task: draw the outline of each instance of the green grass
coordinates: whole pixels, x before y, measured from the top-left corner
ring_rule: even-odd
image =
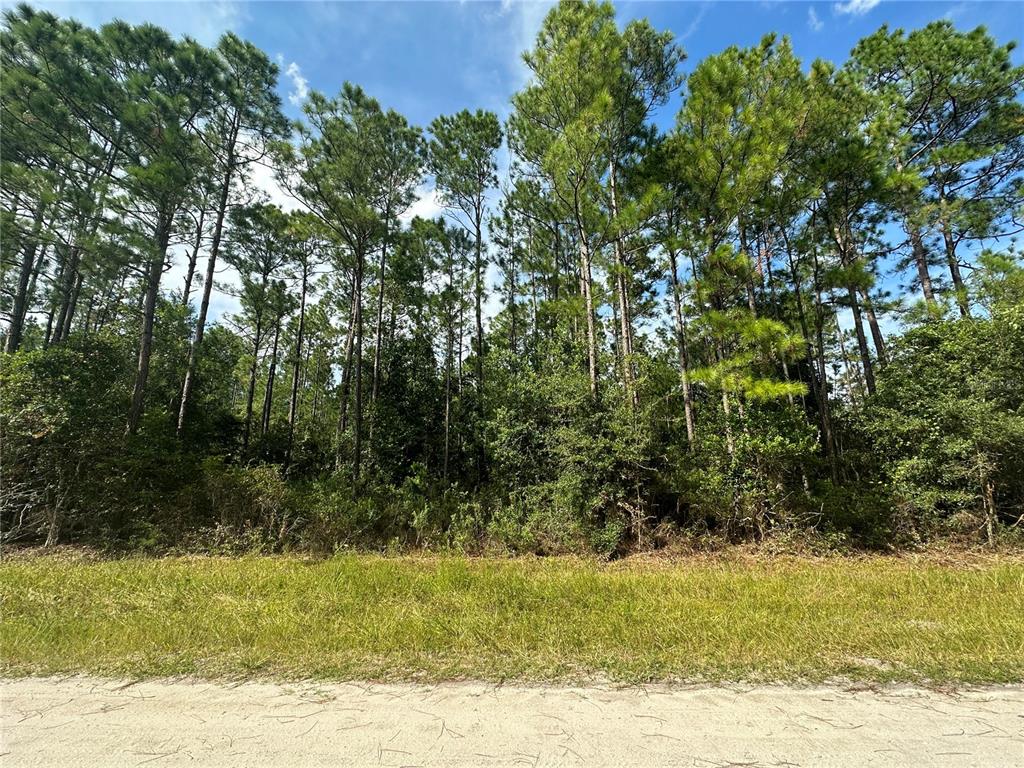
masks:
[[[836,676],[878,681],[1005,682],[1024,680],[1024,561],[999,559],[967,566],[901,559],[783,559],[756,561],[698,558],[673,562],[605,564],[575,559],[511,560],[346,556],[321,562],[291,558],[62,560],[47,557],[15,559],[0,564],[0,672],[7,675],[86,673],[106,675],[366,679],[583,679],[820,680]]]

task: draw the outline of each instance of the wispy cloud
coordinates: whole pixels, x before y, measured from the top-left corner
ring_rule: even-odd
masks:
[[[238,32],[250,19],[248,3],[228,0],[185,0],[181,2],[119,2],[112,0],[90,0],[83,2],[69,2],[65,0],[33,0],[31,5],[40,10],[47,10],[61,16],[73,18],[89,26],[97,27],[118,18],[133,24],[149,22],[165,28],[174,35],[187,35],[206,45],[214,45],[223,33],[230,30]]]
[[[697,32],[704,18],[712,3],[706,2],[701,4],[698,13],[679,37],[679,40],[684,41],[690,38]]]
[[[814,7],[813,6],[808,8],[808,25],[814,32],[818,32],[823,28],[824,24],[818,16]]]
[[[522,59],[522,54],[532,48],[545,18],[553,5],[552,0],[541,0],[537,2],[514,2],[514,0],[502,0],[498,14],[508,20],[501,25],[507,30],[506,39],[509,44],[510,61],[509,66],[513,86],[516,90],[528,81],[530,73]]]
[[[836,3],[833,7],[835,12],[840,14],[863,15],[870,11],[879,4],[880,0],[849,0],[846,2]]]
[[[967,6],[967,2],[960,2],[952,7],[944,14],[944,18],[951,20],[963,14]]]

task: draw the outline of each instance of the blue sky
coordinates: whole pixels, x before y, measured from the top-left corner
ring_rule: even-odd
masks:
[[[358,84],[384,105],[402,112],[412,123],[424,126],[437,115],[464,109],[487,108],[507,117],[510,97],[528,78],[520,53],[530,47],[551,2],[420,1],[382,2],[220,1],[92,2],[49,0],[32,4],[95,26],[118,17],[133,23],[151,22],[211,45],[228,29],[258,45],[282,65],[280,92],[289,117],[299,118],[302,97],[312,88],[333,96],[346,79]],[[672,30],[688,54],[683,70],[688,73],[702,59],[731,45],[750,46],[770,31],[789,36],[805,66],[818,57],[841,63],[856,42],[883,24],[910,29],[947,17],[963,30],[985,24],[1000,42],[1024,38],[1024,3],[1012,2],[849,0],[838,2],[732,1],[711,2],[620,2],[615,5],[621,22],[648,16],[655,28]],[[410,213],[433,217],[442,211],[426,186]],[[254,180],[277,202],[292,207],[273,185],[269,170]],[[664,129],[671,127],[680,102],[678,94],[656,117]],[[233,299],[222,295],[214,298],[214,317],[232,309]],[[181,266],[177,264],[165,278],[167,288],[175,287]],[[498,311],[498,298],[492,294],[489,312]],[[1024,63],[1024,53],[1019,48],[1014,59]]]
[[[119,17],[131,22],[152,21],[177,34],[187,34],[209,44],[228,28],[258,45],[282,63],[281,92],[291,116],[298,117],[298,108],[287,99],[311,87],[333,95],[345,79],[359,84],[385,105],[401,111],[414,123],[425,125],[437,114],[481,106],[506,115],[510,96],[526,80],[519,54],[531,44],[550,2],[410,2],[258,2],[66,2],[51,0],[34,4],[94,25]],[[761,2],[617,2],[620,20],[648,16],[656,28],[673,30],[687,52],[686,72],[706,56],[733,44],[752,45],[772,30],[791,37],[796,53],[807,62],[819,56],[841,63],[857,40],[884,24],[912,28],[946,16],[963,29],[985,24],[1000,40],[1019,39],[1024,31],[1024,4],[1007,2],[897,2],[886,0],[848,0],[844,2]],[[670,126],[676,110],[677,103],[664,110],[659,122]]]

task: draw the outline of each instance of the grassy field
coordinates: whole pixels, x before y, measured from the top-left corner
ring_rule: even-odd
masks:
[[[69,560],[38,557],[0,562],[0,672],[7,675],[89,673],[101,675],[379,679],[659,680],[820,680],[836,676],[876,681],[1003,682],[1024,680],[1024,561],[999,559],[956,565],[901,559],[707,559],[607,564],[575,559],[513,560],[347,556],[319,562],[294,558]]]

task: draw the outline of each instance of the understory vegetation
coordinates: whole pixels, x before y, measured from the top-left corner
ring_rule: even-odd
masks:
[[[286,120],[277,91],[278,66],[261,50],[229,33],[212,49],[149,25],[109,24],[97,30],[22,5],[4,12],[0,247],[0,482],[0,544],[73,544],[153,552],[277,553],[424,548],[470,552],[627,554],[689,539],[697,543],[793,541],[815,549],[914,548],[939,538],[1014,546],[1024,541],[1024,268],[1014,246],[1024,199],[1024,68],[1013,63],[1014,44],[940,20],[912,32],[883,28],[860,42],[843,64],[799,61],[785,38],[726,50],[690,66],[674,37],[641,20],[620,25],[610,4],[565,1],[550,11],[526,60],[531,79],[513,98],[508,119],[468,109],[417,127],[349,82],[333,97],[310,91],[299,121]],[[577,668],[624,675],[743,674],[755,667],[808,676],[860,656],[888,659],[897,674],[1004,680],[1021,677],[1020,567],[964,572],[858,565],[744,573],[712,568],[654,583],[646,574],[538,565],[404,564],[249,560],[85,565],[4,564],[6,660],[11,669],[182,672],[298,669],[308,649],[325,652],[309,674],[371,674],[422,667],[447,674],[563,673]],[[429,221],[407,213],[431,189],[448,212]],[[434,637],[451,613],[462,615],[446,642],[465,646],[458,662]],[[286,206],[270,201],[253,180],[269,172]],[[391,579],[407,591],[396,604],[376,600]],[[210,658],[190,653],[191,639],[221,644]],[[696,643],[714,656],[692,663],[682,650]],[[799,635],[775,632],[793,614]],[[367,661],[358,644],[389,649]],[[284,615],[279,590],[295,591]]]
[[[1008,557],[944,563],[938,560],[870,557],[813,559],[690,558],[679,562],[635,559],[615,564],[572,558],[467,559],[463,557],[421,558],[348,555],[314,562],[285,557],[90,560],[54,557],[17,558],[0,564],[0,598],[3,602],[1,674],[84,674],[126,677],[170,676],[444,680],[462,678],[552,680],[824,680],[839,677],[864,681],[965,682],[1018,682],[1024,675],[1024,563]]]

